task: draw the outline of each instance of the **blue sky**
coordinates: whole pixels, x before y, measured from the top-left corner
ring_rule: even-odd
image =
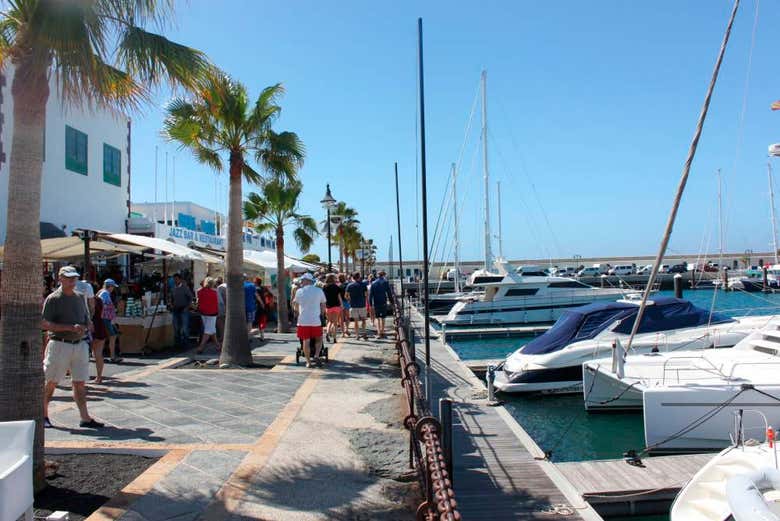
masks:
[[[488,106],[491,191],[502,181],[503,254],[510,258],[648,254],[656,251],[731,8],[731,1],[597,2],[452,2],[319,2],[312,0],[289,2],[224,1],[217,10],[212,2],[193,0],[178,4],[176,27],[165,32],[170,38],[203,50],[216,64],[247,85],[253,97],[265,86],[281,81],[287,89],[277,129],[296,131],[308,147],[301,209],[321,219],[325,183],[330,183],[334,196],[359,210],[362,230],[379,244],[380,257],[386,257],[390,235],[396,236],[393,163],[398,162],[403,199],[401,208],[404,257],[418,257],[416,220],[417,16],[424,22],[428,189],[431,234],[452,164],[464,148],[459,177],[462,259],[482,258],[482,176],[479,155],[479,112],[468,135],[464,133],[483,68],[488,70]],[[669,249],[671,253],[717,252],[716,169],[722,169],[726,250],[769,250],[771,238],[766,174],[767,144],[780,142],[780,112],[772,113],[768,106],[780,96],[777,61],[780,36],[769,23],[776,1],[760,4],[751,64],[748,70],[756,2],[747,0],[739,12]],[[158,199],[162,200],[163,154],[176,155],[176,197],[225,210],[226,193],[215,189],[214,173],[159,138],[163,107],[170,94],[161,92],[155,104],[133,118],[133,201],[154,200],[154,146],[160,146]],[[313,251],[326,257],[325,240],[319,239]],[[449,237],[439,252],[452,250]],[[224,173],[217,185],[227,185]]]

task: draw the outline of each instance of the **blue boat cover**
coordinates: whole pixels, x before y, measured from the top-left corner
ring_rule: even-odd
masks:
[[[623,334],[630,334],[639,309],[638,304],[622,302],[597,302],[564,312],[550,330],[525,345],[520,352],[524,354],[544,354],[558,351],[571,343],[592,338],[617,321],[621,321],[612,331]],[[670,330],[731,322],[733,319],[719,313],[712,313],[711,320],[709,311],[697,307],[687,300],[668,297],[660,297],[652,300],[653,304],[646,307],[638,333],[646,333]]]

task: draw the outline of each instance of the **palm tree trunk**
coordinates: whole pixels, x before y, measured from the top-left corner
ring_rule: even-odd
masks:
[[[289,328],[288,319],[288,308],[286,294],[286,273],[284,263],[284,226],[278,225],[276,231],[277,282],[277,289],[278,299],[277,312],[278,316],[277,325],[277,333],[287,333]]]
[[[36,420],[34,455],[34,482],[36,491],[45,487],[43,451],[44,439],[42,402],[44,379],[42,368],[41,313],[42,279],[41,275],[40,218],[40,194],[41,190],[43,137],[46,115],[46,104],[49,94],[47,68],[34,65],[23,57],[16,65],[12,88],[14,125],[12,137],[8,186],[7,231],[3,263],[2,291],[0,291],[0,307],[2,314],[0,321],[0,421]]]
[[[230,169],[227,247],[225,263],[227,282],[227,300],[224,342],[220,357],[220,364],[251,365],[252,359],[247,330],[245,303],[243,285],[243,226],[242,203],[242,180],[243,158],[240,152],[231,152],[230,159]]]
[[[339,233],[339,238],[338,242],[339,246],[339,271],[342,272],[344,271],[344,252],[343,237],[341,233]]]

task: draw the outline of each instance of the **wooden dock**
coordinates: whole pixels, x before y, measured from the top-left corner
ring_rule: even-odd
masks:
[[[552,463],[543,460],[541,450],[502,407],[491,407],[486,403],[483,383],[453,353],[434,338],[431,343],[431,366],[429,371],[423,370],[424,386],[430,390],[431,408],[436,410],[439,398],[450,397],[453,401],[453,483],[459,510],[464,520],[499,520],[598,521],[602,519]],[[423,364],[424,354],[421,338],[417,335],[418,362]],[[417,328],[422,325],[416,320]]]
[[[642,459],[642,466],[631,465],[622,460],[608,460],[556,463],[556,467],[562,472],[577,490],[583,499],[593,506],[600,515],[605,516],[654,514],[668,512],[671,503],[682,486],[689,481],[698,470],[712,458],[715,454],[699,454],[697,455],[665,456]]]

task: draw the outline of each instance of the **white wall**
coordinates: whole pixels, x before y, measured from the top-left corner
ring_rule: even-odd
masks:
[[[129,194],[128,154],[129,118],[105,111],[71,108],[64,110],[57,95],[56,87],[52,84],[47,109],[45,144],[45,159],[43,166],[40,221],[53,223],[59,227],[66,225],[67,236],[76,228],[87,228],[110,232],[124,232],[128,209]],[[6,229],[9,167],[13,126],[13,103],[11,92],[13,69],[9,66],[2,72],[6,82],[0,87],[2,94],[2,147],[5,157],[0,167],[0,244],[5,243]],[[88,176],[65,169],[65,125],[70,126],[88,135]],[[103,143],[121,151],[121,186],[116,186],[103,181]]]

